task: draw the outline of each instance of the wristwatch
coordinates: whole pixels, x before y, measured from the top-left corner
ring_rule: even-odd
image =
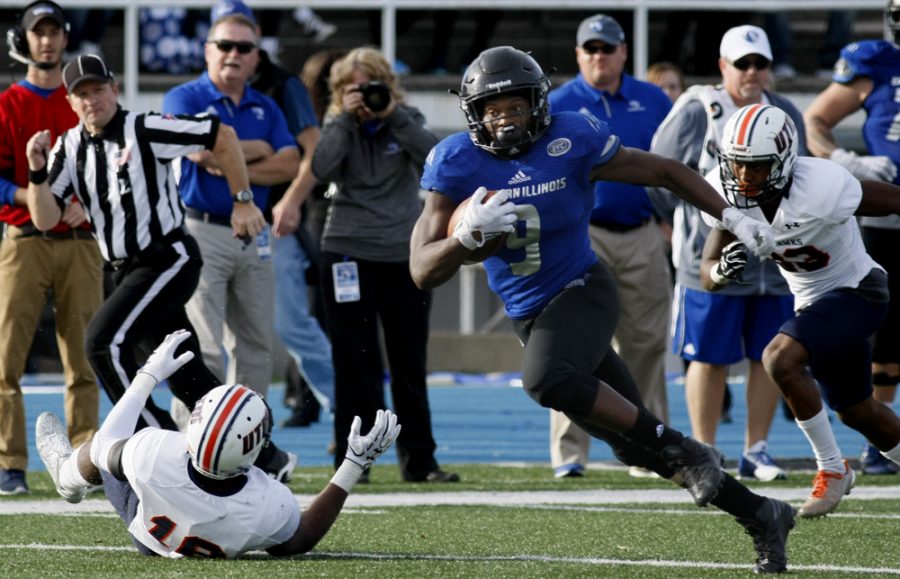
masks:
[[[232,199],[237,203],[241,203],[245,204],[253,201],[253,195],[252,191],[245,189],[238,191],[232,195]]]

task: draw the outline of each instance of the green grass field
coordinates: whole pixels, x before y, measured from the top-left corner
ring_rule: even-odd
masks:
[[[370,485],[358,485],[333,529],[311,554],[290,559],[273,559],[264,554],[251,554],[238,561],[172,560],[142,557],[132,548],[123,525],[104,501],[94,500],[77,505],[81,513],[57,497],[47,473],[29,473],[32,495],[0,498],[0,567],[5,577],[257,577],[261,579],[302,576],[339,577],[631,577],[652,578],[749,576],[755,556],[750,539],[732,518],[713,508],[696,509],[687,494],[662,481],[632,479],[622,470],[591,469],[584,479],[553,480],[547,466],[503,467],[484,465],[447,465],[463,475],[463,483],[442,486],[402,483],[394,465],[375,465]],[[789,539],[790,575],[816,577],[867,577],[900,575],[900,551],[893,546],[900,527],[900,481],[896,476],[862,477],[836,513],[822,520],[799,520]],[[801,504],[812,474],[792,473],[788,481],[750,484],[756,491]],[[299,469],[290,485],[302,503],[323,487],[332,472],[328,468]]]

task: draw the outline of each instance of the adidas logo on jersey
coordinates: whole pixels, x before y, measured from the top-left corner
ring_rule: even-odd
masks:
[[[531,177],[525,174],[523,171],[519,170],[508,182],[509,185],[514,185],[523,183],[531,180]]]

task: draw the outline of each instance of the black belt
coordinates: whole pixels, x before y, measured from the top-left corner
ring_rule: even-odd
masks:
[[[224,217],[206,212],[203,212],[187,206],[185,213],[187,217],[205,222],[224,226],[231,227],[231,221],[230,217]]]
[[[178,241],[184,240],[187,236],[187,232],[181,227],[170,232],[161,239],[152,241],[148,246],[135,255],[120,259],[112,260],[108,264],[115,270],[122,269],[165,250]]]
[[[626,224],[611,222],[590,220],[592,225],[614,232],[619,233],[628,232],[639,228],[647,224],[651,219],[649,218],[635,224]]]
[[[50,240],[67,240],[71,239],[82,240],[93,240],[94,238],[90,231],[78,228],[60,232],[54,231],[41,231],[32,223],[27,223],[20,226],[6,224],[4,231],[3,238],[8,239],[20,239],[34,237],[39,237]]]

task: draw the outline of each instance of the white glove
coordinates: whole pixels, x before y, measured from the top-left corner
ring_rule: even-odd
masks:
[[[479,187],[472,195],[463,216],[454,228],[453,237],[459,240],[467,249],[472,250],[482,247],[487,240],[502,233],[514,231],[514,224],[517,220],[515,212],[516,204],[507,201],[510,191],[506,190],[497,191],[490,199],[482,203],[487,193],[486,187]],[[481,233],[478,237],[472,235],[476,232]]]
[[[892,182],[897,175],[897,168],[893,161],[887,156],[860,156],[853,152],[838,147],[830,154],[830,159],[848,169],[859,180],[876,180]]]
[[[728,207],[722,211],[722,222],[728,230],[732,232],[756,257],[765,258],[771,255],[776,249],[774,232],[769,224],[749,217],[733,207]]]
[[[363,468],[370,466],[373,462],[387,450],[400,433],[401,425],[397,424],[397,416],[389,410],[378,410],[373,427],[364,437],[360,435],[361,420],[358,415],[353,420],[348,438],[348,446],[345,458]]]
[[[176,350],[191,334],[188,330],[181,329],[169,334],[150,356],[145,364],[138,372],[148,374],[158,383],[167,378],[184,365],[194,358],[195,354],[191,351],[186,351],[176,358],[173,357]]]
[[[720,259],[710,270],[710,276],[713,282],[720,286],[726,285],[731,281],[740,281],[748,259],[747,247],[739,241],[733,241],[723,248],[721,254]]]

